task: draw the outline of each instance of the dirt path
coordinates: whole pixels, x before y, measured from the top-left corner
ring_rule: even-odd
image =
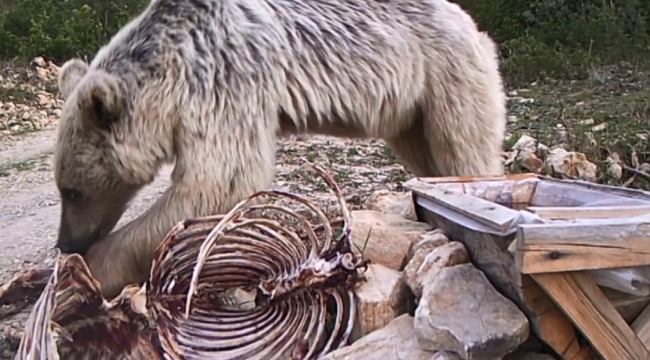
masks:
[[[0,282],[4,282],[14,273],[27,266],[42,265],[52,258],[60,211],[58,195],[53,181],[52,154],[56,133],[54,128],[10,138],[1,138],[0,145],[0,227],[5,230],[0,242]],[[387,151],[383,143],[374,141],[355,141],[321,137],[306,137],[281,141],[278,156],[276,186],[295,192],[308,193],[313,196],[327,195],[328,191],[317,180],[307,176],[297,164],[298,158],[303,157],[326,166],[333,174],[349,197],[350,205],[358,204],[363,196],[378,188],[389,187],[394,189],[405,176],[404,170]],[[121,226],[145,210],[170,184],[169,177],[172,167],[165,167],[155,181],[138,194],[117,226]]]
[[[47,68],[40,68],[35,72],[25,69],[19,71],[27,74],[30,79],[29,83],[20,83],[9,81],[0,81],[0,227],[3,231],[0,241],[0,284],[4,283],[15,273],[26,268],[53,265],[53,249],[59,222],[59,199],[53,180],[52,155],[56,134],[56,127],[62,102],[50,89],[59,69],[49,63]],[[308,174],[299,164],[301,156],[318,164],[332,174],[345,194],[350,208],[358,208],[365,197],[375,190],[386,188],[393,190],[400,188],[400,182],[409,177],[382,141],[359,141],[322,137],[310,137],[306,136],[280,141],[277,159],[277,172],[274,186],[297,193],[302,193],[325,203],[335,201],[324,184],[318,177]],[[116,227],[121,226],[146,210],[170,184],[169,177],[172,167],[165,167],[156,180],[140,192]],[[7,326],[21,330],[32,307],[28,306],[19,313],[0,321],[0,359],[13,359],[15,344],[9,344],[1,330]],[[1,79],[18,79],[12,71],[2,74]],[[0,314],[7,311],[0,308]]]
[[[52,253],[59,220],[59,199],[53,182],[52,151],[55,139],[55,131],[49,130],[2,142],[0,149],[0,225],[5,234],[0,239],[0,281],[4,281],[26,265],[41,264]],[[383,144],[376,142],[345,141],[331,138],[307,138],[282,141],[278,158],[278,172],[275,185],[292,191],[315,195],[326,190],[316,182],[311,184],[296,162],[300,156],[324,164],[333,173],[349,196],[352,205],[359,202],[361,197],[375,189],[389,185],[395,186],[404,176],[403,168],[387,155]],[[165,167],[155,181],[138,194],[121,220],[118,227],[144,211],[169,185],[170,167]]]
[[[28,135],[16,140],[3,143],[0,149],[0,169],[4,169],[0,178],[0,227],[4,230],[4,234],[0,239],[0,275],[0,281],[5,281],[15,271],[19,270],[26,265],[37,263],[42,264],[45,259],[51,257],[59,221],[59,200],[53,181],[53,173],[51,169],[51,156],[55,138],[55,131],[50,130]],[[139,194],[118,226],[131,219],[145,209],[169,184],[168,175],[170,169],[166,168],[158,179]]]

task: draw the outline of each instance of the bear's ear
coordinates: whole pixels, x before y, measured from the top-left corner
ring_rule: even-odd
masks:
[[[64,100],[67,99],[79,82],[79,80],[88,72],[88,64],[80,59],[72,59],[64,63],[59,72],[58,81],[59,90]]]
[[[114,76],[101,70],[92,70],[79,85],[78,94],[78,104],[84,114],[84,118],[88,125],[96,127],[106,131],[110,131],[114,123],[118,121],[126,105],[125,96],[117,78]]]

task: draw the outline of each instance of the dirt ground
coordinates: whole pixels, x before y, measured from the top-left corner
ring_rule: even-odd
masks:
[[[5,281],[16,271],[26,266],[42,264],[51,256],[57,231],[60,211],[58,194],[53,181],[52,156],[55,132],[52,128],[36,133],[25,134],[9,141],[4,141],[0,150],[0,169],[4,169],[0,181],[0,226],[5,230],[0,242],[0,281]],[[317,183],[305,185],[301,168],[295,163],[300,155],[322,163],[321,157],[330,157],[331,163],[325,165],[340,178],[345,178],[348,193],[353,190],[355,195],[348,198],[353,203],[377,188],[396,188],[394,181],[406,178],[403,168],[389,159],[382,164],[377,162],[367,163],[361,166],[361,158],[380,156],[385,152],[384,145],[376,142],[357,142],[326,138],[315,138],[310,141],[296,140],[283,142],[278,163],[278,172],[275,185],[284,189],[302,193],[309,192],[316,196],[321,192],[326,195]],[[140,214],[168,187],[171,166],[163,169],[157,179],[143,190],[133,201],[118,226]],[[353,148],[359,164],[347,161],[343,164],[335,164],[333,158],[338,154],[343,154]]]
[[[52,158],[56,123],[62,102],[56,95],[56,67],[50,65],[38,68],[0,71],[0,227],[3,231],[0,242],[0,281],[4,282],[16,272],[24,268],[51,264],[59,217],[59,198],[53,181]],[[596,164],[601,164],[610,152],[617,151],[626,163],[635,159],[646,162],[650,153],[647,140],[650,135],[650,90],[646,74],[623,68],[603,70],[587,80],[558,82],[546,81],[532,84],[524,89],[510,90],[507,149],[523,134],[529,134],[548,145],[563,144],[565,148],[585,152]],[[410,177],[382,141],[356,141],[322,137],[299,137],[281,141],[277,159],[277,174],[274,186],[327,200],[332,199],[322,181],[306,175],[298,163],[298,158],[303,156],[327,169],[335,178],[345,193],[348,203],[354,208],[360,206],[367,195],[378,189],[401,190],[401,183]],[[122,225],[144,211],[169,185],[170,170],[167,166],[154,182],[139,194],[117,226]],[[23,311],[0,325],[12,325],[20,329],[27,313]],[[11,345],[0,340],[0,359],[11,359]]]
[[[4,230],[0,242],[0,282],[4,283],[15,273],[26,268],[52,265],[60,211],[58,194],[53,179],[52,156],[56,133],[56,120],[62,104],[53,87],[56,71],[55,66],[46,68],[24,69],[0,73],[0,228]],[[379,141],[349,141],[323,137],[290,138],[281,142],[277,160],[277,174],[274,186],[298,193],[307,193],[326,202],[334,200],[323,183],[311,175],[306,177],[303,169],[298,165],[299,157],[303,157],[324,167],[341,183],[351,207],[358,207],[365,196],[378,189],[400,189],[400,182],[409,178],[402,166],[398,164],[384,143]],[[117,226],[121,226],[141,213],[169,186],[170,166],[164,168],[156,180],[148,186],[135,198]],[[1,327],[9,325],[21,330],[30,308],[26,308],[21,312],[3,321]],[[0,340],[0,359],[11,359],[14,345]]]
[[[0,151],[0,169],[4,169],[0,178],[0,226],[4,233],[0,240],[0,281],[5,282],[16,272],[22,269],[52,264],[54,254],[52,250],[56,237],[60,211],[58,194],[54,184],[51,163],[55,132],[52,128],[35,133],[25,134],[8,141],[3,141]],[[374,190],[383,188],[396,189],[398,180],[406,178],[402,167],[389,160],[374,165],[360,160],[366,158],[381,157],[385,151],[384,145],[376,142],[355,142],[324,138],[316,138],[309,141],[297,140],[283,142],[278,163],[278,173],[275,185],[287,190],[319,196],[326,200],[330,198],[321,183],[310,184],[302,175],[302,169],[294,163],[301,155],[316,161],[335,173],[336,178],[345,178],[346,192],[354,194],[348,197],[351,205],[359,204],[362,198]],[[146,187],[133,201],[117,227],[141,214],[169,185],[170,167],[166,167],[152,184]],[[2,323],[20,329],[27,317],[29,308]],[[352,156],[359,161],[346,161],[342,164],[335,164],[333,160],[338,154],[342,156],[351,150],[360,155]],[[0,351],[3,346],[8,348],[0,352],[0,359],[11,356],[10,344],[0,342]],[[321,158],[333,159],[324,164]]]

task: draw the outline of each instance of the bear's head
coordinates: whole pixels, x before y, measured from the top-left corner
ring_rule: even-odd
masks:
[[[74,58],[63,65],[58,78],[60,92],[65,101],[59,123],[54,161],[55,179],[61,198],[61,215],[59,232],[56,246],[63,252],[84,254],[93,244],[106,236],[114,227],[126,209],[128,202],[148,180],[138,176],[137,162],[129,161],[129,151],[138,151],[133,139],[131,117],[128,110],[124,88],[117,77],[102,70],[91,68],[85,62]]]

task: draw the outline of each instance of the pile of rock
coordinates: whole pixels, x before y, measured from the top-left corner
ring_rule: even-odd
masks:
[[[60,69],[54,64],[39,57],[32,60],[30,68],[22,68],[18,71],[7,70],[0,74],[0,91],[3,100],[0,104],[0,134],[9,135],[38,130],[55,126],[61,111],[63,100],[56,95],[56,80]]]
[[[597,173],[598,169],[597,165],[587,159],[586,155],[582,153],[574,151],[568,151],[561,146],[549,147],[540,143],[535,139],[527,135],[522,135],[513,146],[511,151],[504,154],[504,165],[507,171],[513,173],[525,172],[578,179],[589,181],[596,181],[598,177]]]
[[[357,359],[371,360],[375,359],[388,360],[407,359],[411,360],[476,359],[494,360],[499,359],[553,359],[550,355],[522,352],[521,346],[529,337],[529,324],[527,318],[514,304],[495,289],[482,272],[471,264],[465,247],[459,242],[449,240],[441,230],[432,228],[423,222],[416,222],[411,193],[393,193],[382,191],[372,195],[365,205],[366,210],[353,211],[354,221],[352,239],[355,245],[372,263],[366,273],[367,280],[358,290],[360,319],[352,335],[352,344],[329,354],[325,359],[330,360]]]
[[[59,73],[60,69],[59,67],[50,61],[46,61],[41,57],[36,57],[31,61],[30,65],[35,69],[35,73],[38,78],[44,81],[49,81],[53,79],[56,79]]]

